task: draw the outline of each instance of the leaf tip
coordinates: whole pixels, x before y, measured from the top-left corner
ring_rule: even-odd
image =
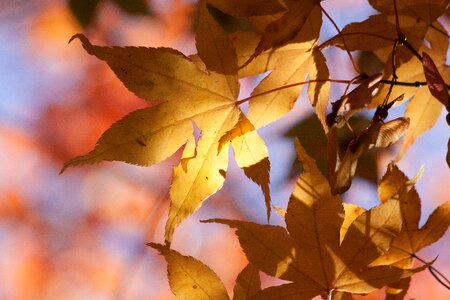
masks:
[[[75,39],[79,39],[81,42],[83,47],[87,50],[92,47],[92,45],[88,39],[85,35],[81,33],[78,33],[74,35],[69,39],[68,44],[69,44]]]

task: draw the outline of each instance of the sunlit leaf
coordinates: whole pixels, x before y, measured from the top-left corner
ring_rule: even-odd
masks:
[[[342,243],[340,238],[344,217],[344,209],[339,196],[333,196],[327,181],[320,172],[314,162],[306,153],[298,142],[296,148],[305,170],[298,180],[291,196],[285,218],[289,234],[282,227],[257,224],[235,220],[215,219],[204,221],[225,224],[235,229],[241,245],[250,262],[269,275],[294,282],[265,289],[255,295],[255,299],[276,299],[277,295],[282,299],[288,299],[288,295],[297,299],[309,299],[316,295],[327,295],[332,291],[337,292],[366,293],[409,276],[425,267],[412,270],[404,270],[389,266],[367,267],[369,263],[388,251],[391,242],[401,230],[402,219],[398,201],[391,200],[358,215],[347,214],[355,220],[349,225]]]
[[[440,206],[432,213],[423,227],[419,229],[420,211],[421,206],[419,197],[414,187],[410,187],[408,178],[395,166],[391,165],[389,168],[380,185],[379,194],[383,196],[382,201],[388,198],[393,198],[394,194],[401,205],[402,214],[404,222],[402,230],[392,243],[391,249],[384,255],[374,261],[371,265],[393,265],[403,268],[411,268],[413,255],[425,247],[440,239],[445,233],[450,224],[450,202],[446,202]]]
[[[167,272],[170,286],[172,291],[178,299],[219,299],[230,299],[222,282],[213,270],[198,260],[190,256],[185,256],[174,250],[162,245],[153,243],[147,245],[157,250],[162,254],[167,262]]]
[[[140,165],[151,165],[162,161],[186,144],[180,164],[174,168],[173,181],[170,190],[171,202],[168,220],[166,226],[166,242],[170,243],[175,228],[186,218],[198,209],[206,198],[221,188],[225,179],[228,162],[228,147],[223,147],[221,138],[242,123],[243,113],[236,105],[236,99],[239,89],[236,75],[223,75],[211,71],[207,73],[201,70],[191,61],[178,51],[169,48],[103,47],[92,45],[85,36],[80,34],[73,37],[79,38],[87,52],[105,61],[129,90],[149,101],[159,101],[157,105],[131,113],[108,129],[99,140],[94,150],[85,155],[74,158],[65,164],[62,171],[71,166],[95,163],[104,160],[117,160]],[[230,135],[227,141],[232,142],[239,165],[248,171],[249,177],[260,184],[266,196],[266,203],[270,202],[268,187],[269,183],[267,153],[264,143],[247,120],[252,130]],[[195,143],[192,121],[201,132],[200,138]],[[220,66],[222,51],[218,51],[216,60],[210,60],[211,65]],[[267,176],[255,176],[252,166],[259,163],[256,169]]]

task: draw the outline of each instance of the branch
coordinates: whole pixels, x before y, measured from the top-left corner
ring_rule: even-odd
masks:
[[[436,280],[442,285],[448,289],[450,289],[450,280],[444,275],[442,273],[432,266],[429,266],[428,269],[429,271]],[[412,255],[412,256],[420,261],[425,264],[427,264],[427,262],[419,257],[415,254]]]
[[[359,75],[361,72],[357,66],[350,52],[343,36],[341,34],[341,39],[343,43],[343,45],[355,70]],[[337,31],[340,36],[341,33],[341,31],[337,25],[331,17],[325,10],[320,3],[319,5],[322,11],[325,15],[330,21],[333,25]]]

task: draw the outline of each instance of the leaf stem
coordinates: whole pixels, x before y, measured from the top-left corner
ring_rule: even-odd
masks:
[[[342,32],[332,37],[325,41],[317,47],[320,51],[321,50],[334,39],[339,38],[346,36],[355,35],[363,35],[370,36],[385,40],[392,42],[395,42],[396,39],[373,33],[367,32],[352,32],[342,33]]]
[[[327,79],[314,79],[312,80],[305,81],[301,82],[298,82],[286,85],[272,89],[256,94],[254,94],[248,97],[243,99],[236,102],[237,106],[252,99],[261,96],[282,90],[306,84],[318,82],[329,82],[340,83],[344,83],[348,84],[352,80],[347,80]]]
[[[344,47],[355,70],[359,75],[361,72],[357,66],[350,52],[343,36],[340,36],[341,38]],[[335,22],[331,17],[326,11],[320,3],[319,5],[320,7],[325,16],[326,16],[335,28],[337,31],[339,35],[341,34],[341,31]]]
[[[442,285],[448,289],[450,289],[450,280],[438,270],[432,266],[429,266],[428,269],[429,271],[436,280]],[[412,255],[412,256],[420,261],[425,264],[427,264],[427,262],[415,254]]]
[[[279,87],[272,89],[256,94],[254,94],[246,98],[240,100],[236,102],[236,105],[240,105],[252,99],[268,94],[282,90],[294,87],[311,83],[322,82],[342,83],[349,84],[356,84],[359,82],[352,80],[328,79],[314,79],[309,81],[298,82]],[[379,81],[381,82],[379,83],[401,86],[416,87],[420,87],[428,85],[426,82],[403,82],[384,79]],[[450,91],[450,87],[448,84],[447,87]]]

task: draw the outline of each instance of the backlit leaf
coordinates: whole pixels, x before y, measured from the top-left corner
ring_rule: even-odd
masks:
[[[170,286],[172,291],[178,299],[194,300],[199,299],[215,299],[222,300],[229,299],[227,292],[220,278],[216,275],[214,271],[204,264],[191,256],[185,256],[174,250],[162,245],[153,243],[146,244],[160,252],[164,257],[167,262],[167,272]]]
[[[239,91],[239,86],[236,75],[223,75],[210,71],[206,73],[181,53],[170,48],[103,47],[92,45],[85,36],[78,34],[72,38],[79,38],[87,52],[105,61],[129,90],[149,101],[158,101],[157,105],[133,112],[116,123],[104,133],[93,150],[85,155],[74,158],[65,164],[62,171],[71,166],[96,163],[103,160],[117,160],[140,165],[151,165],[165,159],[186,144],[180,164],[174,168],[173,182],[170,189],[171,201],[168,220],[166,226],[166,242],[170,243],[175,228],[186,218],[198,209],[206,198],[221,188],[225,179],[228,162],[228,147],[224,147],[221,138],[242,124],[243,114],[236,104],[236,98]],[[253,130],[229,136],[227,141],[232,143],[239,166],[249,170],[250,178],[260,184],[266,196],[266,203],[270,208],[267,150],[262,140],[247,119],[247,127]],[[221,71],[222,55],[226,55],[231,51],[226,49],[217,52],[215,60],[211,59],[209,63]],[[200,138],[195,143],[193,122],[201,132]],[[202,20],[215,30],[219,31],[213,19]],[[261,171],[259,178],[254,170]]]
[[[263,79],[253,91],[252,96],[250,100],[248,117],[253,124],[257,127],[261,127],[277,120],[291,110],[299,95],[302,85],[297,84],[307,81],[308,75],[311,80],[316,78],[327,79],[329,76],[328,70],[325,64],[325,59],[319,51],[312,49],[311,51],[312,44],[308,43],[301,44],[293,44],[281,49],[281,51],[291,49],[290,52],[286,51],[281,60],[278,61],[273,71]],[[329,130],[325,121],[325,112],[328,101],[329,89],[329,83],[323,82],[309,83],[310,100],[321,121],[325,131]],[[274,87],[283,87],[274,91]]]
[[[393,238],[400,232],[402,222],[399,202],[395,200],[388,201],[355,217],[353,222],[349,225],[342,243],[340,241],[340,234],[344,218],[344,209],[339,196],[333,196],[327,181],[320,172],[314,162],[297,141],[296,148],[304,167],[304,172],[298,180],[289,202],[285,218],[289,235],[282,227],[257,224],[234,220],[214,219],[206,221],[225,224],[235,229],[241,245],[250,262],[269,275],[294,282],[265,289],[255,295],[254,299],[309,299],[316,295],[328,295],[329,291],[357,293],[366,293],[409,276],[425,267],[412,270],[404,270],[389,266],[367,267],[369,263],[387,251]]]
[[[267,25],[259,43],[251,56],[244,64],[244,66],[264,51],[277,48],[283,46],[292,41],[301,42],[309,41],[313,39],[317,39],[319,32],[316,28],[320,28],[322,22],[321,11],[319,4],[320,0],[311,0],[297,1],[289,0],[286,1],[287,11],[279,18]],[[311,32],[315,32],[313,36],[310,35]]]
[[[413,255],[425,247],[440,239],[445,233],[450,224],[450,202],[446,202],[440,206],[431,214],[426,223],[420,230],[418,226],[420,218],[420,207],[421,209],[420,199],[414,187],[410,187],[408,178],[394,165],[390,165],[386,174],[383,178],[380,186],[379,193],[384,199],[391,198],[395,195],[401,205],[402,214],[404,222],[402,230],[392,243],[391,248],[387,253],[374,261],[371,265],[393,265],[403,268],[411,268]]]

